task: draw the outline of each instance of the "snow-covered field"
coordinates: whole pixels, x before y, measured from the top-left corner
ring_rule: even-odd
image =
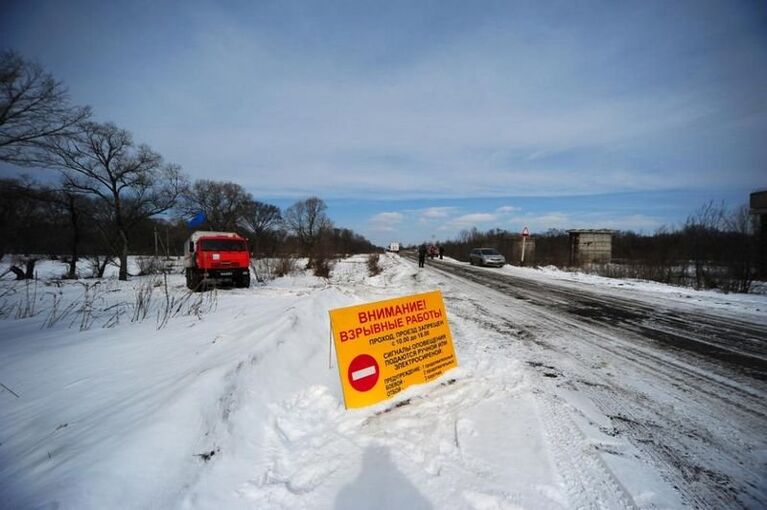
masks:
[[[552,367],[551,352],[527,341],[523,326],[502,329],[477,310],[492,309],[496,294],[393,255],[382,257],[383,274],[370,278],[363,255],[339,261],[329,281],[301,273],[252,287],[189,295],[179,274],[169,276],[167,293],[161,280],[138,276],[128,282],[83,280],[75,282],[0,283],[0,423],[0,506],[10,508],[340,508],[471,508],[679,508],[693,503],[674,487],[674,479],[623,434],[588,393],[562,383],[562,373]],[[460,367],[436,382],[411,389],[384,404],[356,411],[345,411],[329,334],[328,309],[436,289],[443,291]],[[648,302],[670,300],[765,324],[767,296],[728,296],[553,271],[506,267],[502,271],[576,286],[585,284],[606,294],[629,291]],[[752,451],[759,464],[748,467],[755,490],[738,504],[754,506],[765,493],[764,470],[767,465],[767,440],[745,427],[735,443]],[[594,359],[594,369],[636,379],[637,375]],[[39,274],[58,276],[64,265],[45,261]],[[547,333],[546,342],[573,342],[566,331]],[[591,375],[570,365],[580,381],[592,383]],[[653,381],[631,380],[652,391]],[[517,320],[513,309],[506,310],[508,320]],[[749,390],[764,396],[764,386]]]

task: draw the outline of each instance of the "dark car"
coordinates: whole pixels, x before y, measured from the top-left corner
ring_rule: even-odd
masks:
[[[471,265],[490,266],[502,267],[506,262],[505,257],[496,250],[492,248],[478,248],[473,250],[472,250],[469,256],[469,261]]]

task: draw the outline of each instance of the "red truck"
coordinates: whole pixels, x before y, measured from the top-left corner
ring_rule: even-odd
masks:
[[[209,283],[217,284],[224,283],[230,283],[236,287],[247,288],[250,284],[250,277],[249,266],[250,258],[246,239],[235,233],[227,232],[198,231],[193,233],[184,245],[184,263],[187,288],[194,290],[201,290]]]

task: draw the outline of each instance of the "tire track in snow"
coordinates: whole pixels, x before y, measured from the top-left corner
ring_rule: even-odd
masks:
[[[271,361],[281,360],[286,340],[294,330],[302,326],[302,317],[315,313],[316,301],[308,296],[276,313],[274,322],[254,324],[246,320],[230,324],[217,335],[213,343],[219,344],[222,352],[215,354],[214,365],[204,371],[221,371],[219,379],[220,390],[214,399],[210,399],[204,410],[195,451],[217,452],[202,463],[179,491],[185,504],[193,506],[197,498],[206,494],[199,489],[221,474],[214,474],[220,463],[226,464],[250,449],[250,445],[243,449],[243,437],[253,442],[266,444],[264,455],[269,456],[270,432],[257,429],[250,431],[242,429],[250,424],[246,416],[258,416],[267,412],[267,402],[259,398],[253,398],[253,392],[263,385],[264,380],[273,377],[273,369],[269,367]],[[324,347],[312,343],[309,348],[301,351],[304,356],[311,356]],[[294,490],[299,493],[308,481],[296,483]],[[249,490],[241,490],[241,498],[248,500]],[[264,462],[260,455],[254,462]],[[243,343],[249,345],[244,350]]]
[[[576,289],[543,282],[536,282],[504,274],[450,264],[441,264],[433,269],[464,277],[531,304],[554,310],[600,327],[609,322],[638,333],[642,338],[652,340],[664,347],[681,350],[722,361],[741,371],[747,376],[767,381],[767,326],[699,312],[687,318],[681,316],[682,312],[659,308],[634,299],[623,298],[612,295],[606,298],[582,288]]]
[[[545,393],[537,390],[537,421],[541,424],[548,452],[561,486],[565,489],[568,508],[637,509],[631,496],[573,421],[566,406],[552,391]],[[471,296],[459,296],[450,299],[456,303],[451,309],[451,314],[456,314],[468,322],[477,324],[487,332],[487,337],[474,345],[480,348],[492,352],[492,356],[508,356],[510,360],[519,360],[519,353],[513,346],[532,341],[534,337],[528,331],[512,325],[481,306]],[[547,387],[547,381],[537,381],[537,387]],[[498,327],[499,318],[504,327]],[[510,336],[512,341],[504,341]]]
[[[467,319],[483,317],[480,321],[502,333],[511,334],[522,344],[535,344],[539,356],[547,357],[555,365],[563,355],[578,362],[585,370],[578,389],[587,395],[613,423],[612,432],[626,437],[657,466],[661,474],[673,484],[688,503],[703,508],[760,506],[765,504],[764,478],[746,467],[759,462],[748,453],[759,447],[760,430],[764,429],[766,412],[761,383],[715,365],[716,373],[707,372],[710,363],[701,363],[696,359],[697,367],[682,359],[684,351],[653,350],[637,338],[638,333],[622,324],[608,326],[562,313],[562,295],[556,295],[550,299],[519,299],[518,295],[512,296],[513,301],[503,301],[494,297],[488,300],[503,302],[492,311],[475,302],[469,305],[475,309],[462,312]],[[644,381],[677,401],[679,410],[658,400],[659,392],[650,397],[641,390],[622,383],[619,378],[600,375],[592,368],[595,354],[617,366],[628,367]],[[523,316],[526,323],[522,328],[508,319],[509,315]],[[556,342],[555,338],[575,338],[578,344],[569,345]],[[544,294],[548,289],[543,283],[537,292]],[[487,284],[486,277],[478,280],[477,285]],[[493,279],[492,287],[498,290],[497,279]],[[528,334],[519,334],[520,329]]]
[[[632,498],[605,463],[594,451],[582,432],[563,409],[562,405],[549,396],[541,398],[546,415],[538,416],[549,437],[550,444],[555,445],[550,452],[565,487],[567,487],[571,506],[575,508],[632,509],[638,508]]]

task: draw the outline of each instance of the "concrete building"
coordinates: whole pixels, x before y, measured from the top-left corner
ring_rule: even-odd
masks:
[[[612,255],[612,235],[614,231],[605,229],[577,229],[568,231],[570,238],[570,266],[579,266],[592,263],[610,263]]]
[[[758,276],[762,278],[767,276],[767,190],[756,192],[750,194],[750,212],[758,216],[757,227],[757,233],[759,245],[759,258],[757,266]]]

